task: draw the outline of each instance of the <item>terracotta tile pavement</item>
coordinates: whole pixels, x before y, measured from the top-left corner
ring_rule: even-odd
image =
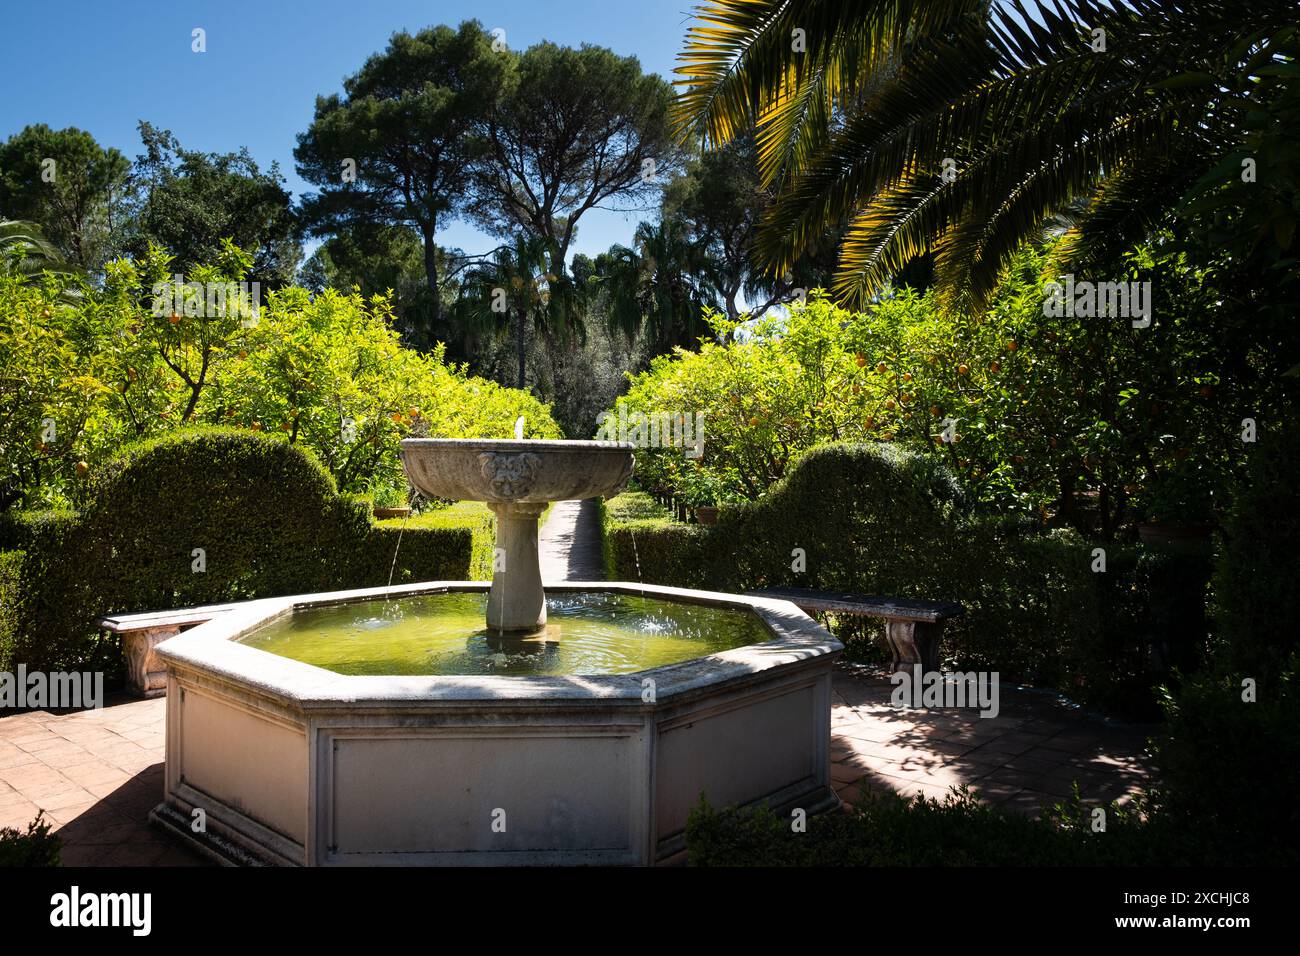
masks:
[[[1113,725],[1083,714],[1044,695],[1002,687],[998,717],[980,718],[975,710],[901,710],[890,706],[892,687],[885,676],[858,669],[837,670],[833,683],[831,756],[833,785],[843,801],[851,804],[865,788],[941,798],[954,786],[967,786],[982,799],[1033,815],[1068,796],[1076,780],[1084,802],[1126,801],[1149,781],[1149,767],[1145,759],[1146,741],[1155,728],[1141,725]]]
[[[1038,695],[1002,689],[1000,716],[982,720],[972,711],[900,711],[889,706],[891,688],[884,676],[837,670],[833,685],[831,758],[833,785],[843,800],[852,803],[863,787],[942,797],[951,786],[964,784],[989,801],[1030,813],[1067,795],[1075,779],[1085,799],[1103,801],[1131,795],[1147,778],[1142,754],[1150,727],[1116,727],[1082,716]],[[63,839],[64,865],[172,866],[205,864],[205,860],[148,825],[147,814],[162,800],[165,700],[123,700],[99,710],[70,713],[33,712],[0,719],[0,826],[25,827],[42,808]]]

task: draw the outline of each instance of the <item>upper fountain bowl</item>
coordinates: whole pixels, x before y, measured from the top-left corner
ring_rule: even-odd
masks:
[[[407,476],[416,489],[428,496],[452,500],[541,503],[597,497],[612,497],[624,488],[632,474],[634,463],[633,444],[599,441],[474,439],[406,439],[401,442],[401,455]]]

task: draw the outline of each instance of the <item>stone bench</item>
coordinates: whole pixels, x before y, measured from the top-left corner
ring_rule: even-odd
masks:
[[[112,615],[98,618],[95,623],[101,629],[121,636],[128,688],[138,696],[149,698],[164,696],[166,692],[166,669],[153,652],[158,644],[191,628],[210,620],[236,606],[228,604],[176,610]]]
[[[946,620],[963,615],[966,609],[959,603],[886,598],[849,592],[834,592],[800,588],[773,588],[745,592],[750,595],[789,601],[807,613],[823,612],[880,618],[885,621],[885,636],[892,657],[891,668],[894,672],[911,669],[919,663],[925,673],[939,670],[939,653],[941,636]]]

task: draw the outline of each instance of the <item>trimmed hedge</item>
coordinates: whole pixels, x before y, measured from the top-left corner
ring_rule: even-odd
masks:
[[[464,529],[471,534],[472,542],[466,580],[490,580],[492,576],[492,560],[495,543],[495,517],[484,502],[464,501],[406,518],[385,519],[376,522],[376,528],[395,534],[402,534],[402,551],[406,549],[407,535],[430,529]]]
[[[604,527],[607,573],[614,579],[732,591],[784,586],[857,591],[893,597],[961,601],[968,613],[947,625],[944,648],[951,666],[999,671],[1004,678],[1059,688],[1077,698],[1147,717],[1155,715],[1154,688],[1173,654],[1151,657],[1166,624],[1149,595],[1151,579],[1163,575],[1201,588],[1206,571],[1193,561],[1112,543],[1106,544],[1106,573],[1093,573],[1093,545],[1071,532],[1038,533],[975,515],[951,476],[931,459],[890,446],[834,444],[814,449],[760,501],[724,508],[715,527],[678,524],[647,495],[627,494],[608,502]],[[797,571],[795,549],[802,549],[806,570]]]
[[[671,515],[645,492],[625,492],[612,499],[601,501],[602,553],[607,578],[612,580],[643,581],[660,585],[689,588],[708,588],[714,584],[709,565],[709,538],[706,528],[673,521]]]
[[[45,670],[93,667],[113,672],[118,658],[116,643],[97,634],[92,621],[102,614],[170,608],[387,583],[402,533],[393,582],[467,578],[475,533],[469,527],[383,527],[372,524],[367,500],[338,495],[332,478],[309,453],[282,440],[233,429],[196,429],[173,433],[129,448],[90,482],[82,512],[8,516],[0,533],[0,544],[26,552],[0,565],[0,586],[13,596],[14,609],[0,633],[0,670],[20,662]]]

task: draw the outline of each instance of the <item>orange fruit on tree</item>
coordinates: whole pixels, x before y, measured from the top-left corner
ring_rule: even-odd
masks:
[[[1000,364],[995,361],[990,363],[989,367],[989,371],[993,373],[997,373],[1000,369]]]
[[[888,366],[883,362],[877,363],[876,369],[877,373],[882,374],[886,373]]]
[[[865,366],[867,362],[866,357],[861,353],[859,352],[855,354],[855,361],[856,365],[860,368]]]
[[[1018,347],[1018,343],[1014,340],[1009,340],[1006,344],[1006,350],[1014,352]]]
[[[78,461],[75,465],[75,470],[77,475],[82,476],[86,475],[89,470],[89,465],[84,461]]]
[[[957,371],[959,375],[964,375],[968,374],[969,369],[967,365],[963,364],[958,364]]]

